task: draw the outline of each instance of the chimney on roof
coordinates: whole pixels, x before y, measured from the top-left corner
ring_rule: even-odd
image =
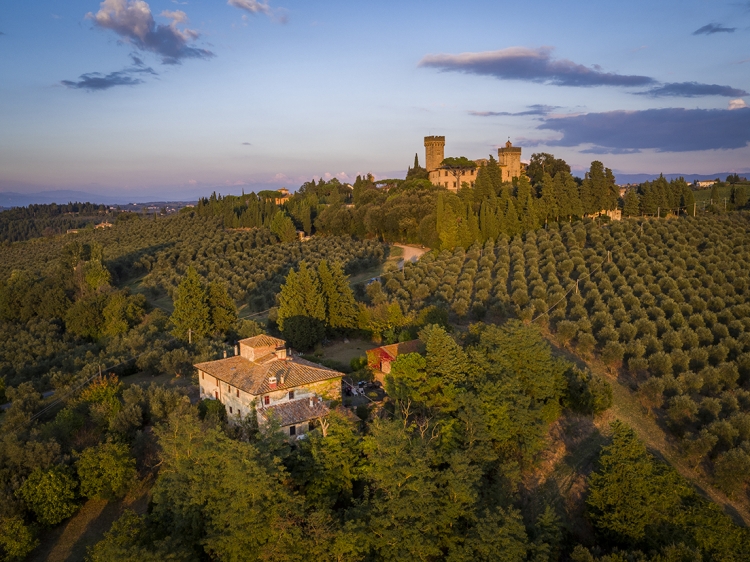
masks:
[[[280,360],[286,360],[287,358],[287,352],[286,348],[282,347],[275,350],[275,354],[277,359]]]
[[[225,358],[226,360],[227,356],[227,352],[225,349],[223,352],[223,358]]]
[[[283,373],[281,373],[279,377],[280,380],[279,381],[280,384],[283,385],[285,384],[285,374]]]
[[[270,376],[268,379],[268,383],[271,390],[275,390],[277,386],[277,378],[274,376]]]
[[[240,354],[239,351],[239,345],[235,345],[234,348],[234,355],[237,356]]]

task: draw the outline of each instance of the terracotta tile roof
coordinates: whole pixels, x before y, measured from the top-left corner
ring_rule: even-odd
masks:
[[[273,346],[274,347],[286,347],[286,341],[264,334],[240,340],[238,343],[252,348]]]
[[[196,364],[196,368],[231,385],[236,388],[254,395],[258,395],[277,390],[290,389],[312,383],[345,376],[342,373],[297,357],[284,360],[277,359],[275,354],[271,353],[252,361],[241,356],[235,356],[224,359]],[[269,385],[269,379],[272,375],[276,377],[277,384],[274,390]]]
[[[258,412],[266,421],[272,417],[276,417],[282,427],[300,423],[322,417],[326,416],[330,411],[328,407],[319,399],[314,400],[300,399],[276,405],[258,409]]]
[[[372,356],[393,361],[398,355],[422,351],[423,343],[418,339],[410,340],[410,341],[387,345],[372,349],[365,352],[369,355],[372,354]]]

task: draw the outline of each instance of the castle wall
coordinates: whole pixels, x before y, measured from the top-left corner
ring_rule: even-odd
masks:
[[[458,179],[448,170],[441,169],[440,165],[444,159],[445,136],[426,136],[424,141],[426,156],[426,168],[429,173],[429,178],[432,184],[444,187],[454,192],[458,191],[464,182],[473,188],[479,168],[487,163],[487,159],[476,160],[477,168],[463,171]],[[505,146],[498,149],[498,164],[500,168],[502,182],[510,182],[524,173],[524,169],[521,163],[521,156],[522,150],[519,146],[514,148],[509,140]]]
[[[462,171],[458,182],[454,174],[447,170],[440,169],[434,170],[429,173],[429,178],[432,184],[442,186],[454,192],[458,191],[461,184],[465,182],[472,188],[474,185],[479,168]]]

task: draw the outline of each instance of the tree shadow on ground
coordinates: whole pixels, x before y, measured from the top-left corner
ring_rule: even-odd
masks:
[[[77,562],[85,559],[88,549],[100,541],[116,520],[121,516],[125,509],[131,509],[139,513],[145,513],[148,505],[148,489],[139,489],[134,497],[128,497],[121,501],[113,502],[95,499],[88,500],[74,516],[61,525],[48,531],[41,537],[40,544],[28,558],[28,562]]]

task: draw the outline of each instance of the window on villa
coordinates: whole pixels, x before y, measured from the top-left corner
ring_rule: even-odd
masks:
[[[289,391],[288,396],[289,396],[289,400],[293,400],[294,398],[294,391],[292,390],[293,391]]]
[[[270,403],[270,396],[266,395],[265,397],[264,395],[264,403],[265,405],[269,405]]]
[[[294,426],[290,426],[289,431],[289,435],[292,436],[296,435],[296,426],[292,425]]]
[[[219,398],[219,394],[218,391],[215,391],[215,397],[218,401]]]
[[[236,396],[239,397],[239,389],[237,389],[236,392]]]
[[[229,408],[230,415],[231,414],[233,413],[233,409],[231,405]]]
[[[311,431],[315,429],[315,426],[314,422],[310,421],[308,424],[308,430]]]
[[[201,378],[204,379],[205,379],[205,373],[201,372]]]

